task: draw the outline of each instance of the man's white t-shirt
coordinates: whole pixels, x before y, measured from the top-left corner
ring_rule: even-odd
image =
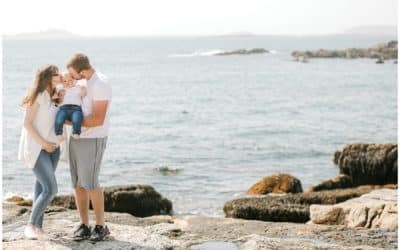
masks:
[[[109,131],[110,121],[109,116],[110,106],[112,98],[112,89],[105,76],[99,72],[95,71],[95,72],[89,80],[79,80],[77,85],[83,85],[87,87],[87,95],[83,97],[82,102],[82,109],[84,117],[92,115],[92,106],[94,101],[102,101],[107,100],[109,101],[103,125],[94,127],[84,127],[82,126],[80,138],[103,138],[107,136]]]

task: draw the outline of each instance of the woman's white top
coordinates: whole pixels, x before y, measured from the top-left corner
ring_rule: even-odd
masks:
[[[36,99],[39,105],[36,115],[33,122],[33,126],[44,140],[58,144],[58,140],[56,135],[54,126],[55,122],[55,117],[58,109],[52,101],[48,91],[44,91],[41,93],[39,93]],[[18,159],[23,161],[29,168],[34,168],[36,162],[42,148],[34,139],[28,132],[23,125],[22,128],[19,145],[18,155]],[[67,140],[64,140],[60,145],[61,154],[59,160],[68,161],[68,155]],[[64,135],[67,139],[66,130],[64,126]],[[24,112],[24,120],[26,115],[26,109]]]
[[[80,106],[82,103],[82,98],[80,94],[81,92],[81,86],[77,85],[74,86],[70,88],[64,88],[65,92],[64,98],[63,99],[63,103],[60,105],[71,104]]]

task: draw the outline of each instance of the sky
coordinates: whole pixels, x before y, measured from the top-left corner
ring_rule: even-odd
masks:
[[[52,0],[2,0],[0,6],[0,27],[3,34],[14,34],[24,32],[36,32],[54,28],[67,30],[78,35],[99,35],[103,36],[126,35],[218,35],[244,31],[256,34],[324,34],[341,33],[347,29],[359,26],[382,25],[397,25],[397,0],[248,0],[244,1],[226,0],[158,0],[130,1],[126,0],[98,1],[88,0],[62,0],[56,1]]]

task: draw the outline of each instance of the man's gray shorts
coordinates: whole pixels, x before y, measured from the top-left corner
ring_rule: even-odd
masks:
[[[71,137],[69,145],[69,153],[70,171],[73,188],[81,187],[87,190],[94,189],[100,187],[98,179],[99,175],[102,158],[105,150],[107,141],[107,137],[101,138],[85,138],[75,139]]]

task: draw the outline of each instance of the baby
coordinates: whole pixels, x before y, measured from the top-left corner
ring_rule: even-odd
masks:
[[[73,130],[72,135],[73,139],[79,139],[81,132],[81,126],[83,119],[83,114],[81,106],[82,102],[82,98],[87,95],[87,90],[85,86],[77,85],[77,80],[73,79],[69,73],[64,73],[62,79],[62,84],[57,86],[55,96],[52,98],[57,99],[60,107],[56,115],[55,122],[55,132],[60,142],[64,140],[63,131],[63,127],[65,120],[71,121]]]

